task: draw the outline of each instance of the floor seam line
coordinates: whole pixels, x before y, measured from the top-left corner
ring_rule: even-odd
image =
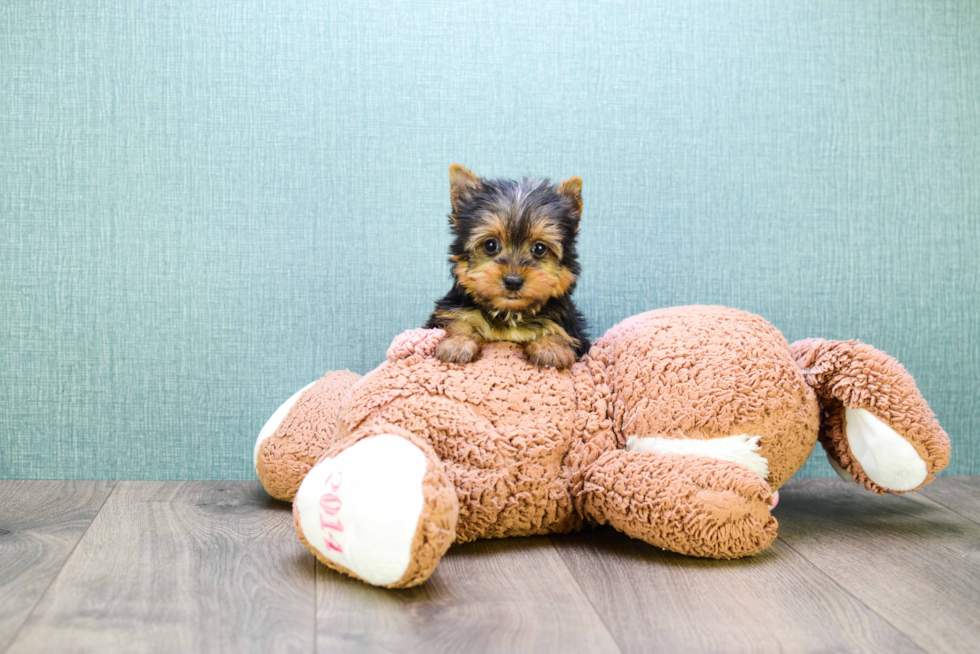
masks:
[[[59,569],[49,582],[34,604],[21,625],[14,633],[3,652],[7,652],[14,645],[24,629],[27,625],[38,607],[51,588],[62,573],[73,555],[101,512],[108,500],[114,493],[119,484],[119,480],[113,480],[113,486],[100,505],[98,510],[70,551]]]
[[[873,614],[877,616],[896,631],[907,639],[912,645],[925,654],[929,651],[923,647],[910,635],[895,625],[890,620],[874,609],[842,585],[819,566],[794,547],[786,540],[781,536],[776,538],[808,563],[831,583],[843,593],[852,598],[861,605]]]
[[[980,525],[980,520],[971,517],[963,514],[956,510],[956,508],[950,506],[924,491],[920,491],[920,495],[925,498],[954,513],[955,514],[968,521],[975,524]]]
[[[615,644],[620,654],[624,654],[625,651],[621,643],[609,626],[602,615],[595,606],[591,599],[582,587],[579,580],[570,568],[558,549],[551,535],[548,535],[548,541],[553,550],[575,583],[576,586],[595,614]]]

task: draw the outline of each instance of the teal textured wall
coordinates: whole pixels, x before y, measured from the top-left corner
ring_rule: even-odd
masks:
[[[261,2],[78,2],[0,2],[0,477],[250,478],[253,439],[269,414],[292,392],[331,368],[370,369],[381,359],[393,334],[421,324],[447,283],[448,164],[457,161],[484,175],[582,176],[586,182],[579,301],[597,334],[631,313],[674,304],[719,303],[761,313],[793,340],[801,337],[860,338],[898,357],[909,368],[955,443],[951,472],[980,474],[980,4],[969,0],[661,2],[355,3]],[[821,458],[809,461],[804,474],[832,474]]]

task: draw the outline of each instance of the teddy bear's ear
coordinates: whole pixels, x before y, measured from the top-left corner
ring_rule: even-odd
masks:
[[[475,174],[462,166],[455,163],[450,166],[449,172],[450,174],[450,185],[451,201],[454,214],[459,210],[460,204],[473,195],[479,189],[481,185],[479,180]],[[455,222],[455,216],[451,216],[453,222]]]
[[[583,184],[581,177],[575,176],[564,181],[557,186],[557,191],[561,194],[572,200],[574,211],[580,218],[583,206],[581,193]]]

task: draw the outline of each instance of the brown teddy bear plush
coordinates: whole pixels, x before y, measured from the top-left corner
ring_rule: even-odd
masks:
[[[804,463],[819,439],[838,474],[877,493],[904,493],[924,486],[949,462],[949,441],[903,366],[882,352],[856,341],[805,340],[789,345],[779,331],[758,316],[727,308],[695,306],[645,312],[614,326],[570,369],[562,371],[530,365],[516,344],[489,343],[475,363],[446,364],[432,355],[443,330],[411,330],[394,339],[385,362],[365,376],[333,371],[294,395],[269,420],[256,442],[255,459],[259,478],[271,496],[292,502],[299,539],[326,565],[378,586],[405,587],[425,582],[450,545],[477,539],[567,532],[604,523],[652,545],[696,557],[731,558],[757,554],[775,539],[777,523],[770,513],[780,488]]]

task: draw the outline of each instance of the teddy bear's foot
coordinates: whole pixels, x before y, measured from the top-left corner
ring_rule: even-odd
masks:
[[[808,339],[792,344],[794,354],[807,382],[817,394],[823,414],[819,437],[832,466],[844,480],[856,482],[877,493],[902,493],[918,489],[928,483],[949,463],[950,441],[918,390],[913,379],[899,362],[879,350],[856,341],[825,341],[821,339]]]
[[[827,421],[825,448],[830,464],[842,479],[849,482],[857,481],[849,469],[857,471],[858,466],[864,473],[865,479],[883,492],[901,493],[916,489],[923,485],[929,473],[928,466],[912,444],[867,409],[854,409],[841,405],[835,407],[825,414]],[[849,452],[850,458],[848,469],[841,463],[841,459],[847,457]]]
[[[353,386],[361,379],[361,375],[346,370],[329,372],[320,379],[304,387],[281,405],[261,430],[254,447],[254,461],[258,478],[270,495],[283,501],[292,501],[302,480],[324,450],[333,443],[342,401]]]
[[[587,470],[582,492],[584,514],[601,524],[608,524],[630,536],[659,547],[683,554],[703,557],[727,559],[756,554],[770,545],[776,536],[777,521],[769,513],[775,499],[764,478],[744,465],[707,456],[618,450],[605,453]]]
[[[454,540],[459,508],[456,491],[444,473],[442,464],[429,445],[417,437],[396,427],[385,425],[357,429],[339,451],[328,451],[325,457],[312,468],[300,487],[293,505],[295,524],[301,540],[325,565],[377,586],[408,587],[422,583],[432,574],[437,563]]]

